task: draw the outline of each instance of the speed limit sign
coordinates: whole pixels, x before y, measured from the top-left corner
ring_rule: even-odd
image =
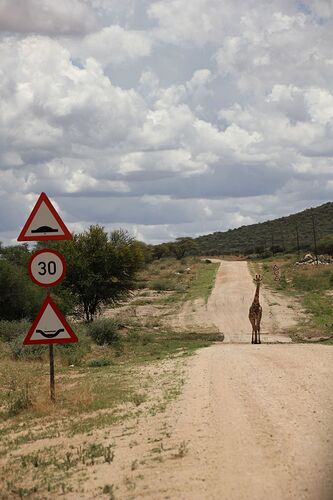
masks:
[[[38,251],[31,256],[28,266],[28,270],[30,277],[34,283],[38,284],[39,286],[46,287],[54,286],[61,282],[65,275],[66,271],[66,265],[64,257],[58,252],[52,249],[43,249]]]

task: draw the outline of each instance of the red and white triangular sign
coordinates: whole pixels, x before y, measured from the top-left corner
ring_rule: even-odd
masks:
[[[73,343],[79,340],[63,316],[50,296],[47,296],[38,314],[28,332],[23,342],[24,345],[38,344],[69,343]]]
[[[68,229],[45,193],[41,193],[39,198],[21,232],[18,238],[18,241],[29,241],[52,240],[71,240],[72,236]]]

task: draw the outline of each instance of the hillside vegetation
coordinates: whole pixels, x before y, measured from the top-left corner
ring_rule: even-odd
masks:
[[[326,236],[333,234],[333,203],[331,202],[312,209],[308,209],[298,213],[270,221],[241,227],[236,229],[231,229],[225,232],[217,232],[199,237],[194,240],[198,247],[200,255],[253,254],[264,254],[270,252],[276,253],[284,251],[295,251],[298,247],[303,250],[312,249],[314,245],[313,222],[314,221],[316,236],[318,241]]]

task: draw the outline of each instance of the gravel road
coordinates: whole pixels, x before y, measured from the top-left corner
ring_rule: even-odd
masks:
[[[216,277],[215,286],[208,300],[207,309],[208,316],[224,335],[224,343],[248,343],[251,336],[252,329],[248,317],[249,308],[254,296],[255,286],[246,261],[222,261]],[[288,298],[261,285],[260,292],[260,303],[263,309],[263,314],[261,326],[261,341],[266,342],[291,342],[289,336],[284,334],[285,330],[296,325],[302,314],[297,305]]]
[[[166,464],[160,468],[157,498],[190,499],[237,500],[286,500],[290,499],[333,500],[333,349],[328,346],[282,345],[225,345],[221,344],[202,350],[192,363],[189,379],[182,397],[173,410],[174,422],[172,432],[174,439],[188,441],[189,452],[180,466]]]
[[[183,394],[164,417],[172,442],[187,442],[188,451],[181,461],[166,461],[154,466],[146,480],[145,488],[136,496],[147,498],[239,500],[333,500],[333,347],[321,345],[279,344],[251,345],[247,312],[254,293],[254,286],[245,262],[222,262],[214,290],[208,304],[208,314],[225,334],[227,343],[216,344],[200,351],[191,361]],[[271,299],[266,291],[261,299],[265,318],[263,338],[267,341],[281,340],[278,333],[295,318],[283,314],[292,311],[286,300],[279,298],[279,312],[272,313]],[[275,336],[271,334],[269,328],[274,328]]]

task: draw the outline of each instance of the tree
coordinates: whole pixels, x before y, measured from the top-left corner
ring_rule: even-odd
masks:
[[[150,245],[140,241],[136,241],[136,245],[140,248],[143,255],[144,261],[147,264],[152,262],[153,260],[153,249],[154,249],[153,245]]]
[[[62,285],[62,289],[69,291],[75,304],[82,306],[87,323],[92,321],[103,304],[115,304],[128,295],[129,291],[134,288],[135,274],[143,264],[143,256],[140,246],[126,231],[118,230],[111,233],[109,238],[104,228],[98,225],[93,225],[83,233],[74,235],[73,241],[61,242],[58,248],[65,256],[67,264],[67,275]]]
[[[177,259],[179,260],[185,256],[188,255],[197,255],[199,252],[199,247],[197,243],[192,238],[188,237],[179,237],[181,238],[177,238],[175,244],[174,242],[173,250]]]
[[[173,255],[174,251],[173,252],[174,247],[174,243],[161,243],[163,244],[154,245],[153,250],[153,259],[159,260],[160,259],[164,257],[169,257]]]
[[[318,245],[318,251],[324,253],[328,254],[332,256],[333,256],[333,235],[327,235],[319,240]]]
[[[42,302],[43,295],[43,291],[31,283],[28,277],[26,270],[12,262],[8,261],[2,257],[0,261],[0,319],[11,320],[17,320],[25,318],[32,319],[37,313]]]
[[[19,266],[26,266],[30,256],[28,245],[25,243],[21,245],[16,245],[4,247],[0,244],[0,255],[8,262],[10,262]]]

